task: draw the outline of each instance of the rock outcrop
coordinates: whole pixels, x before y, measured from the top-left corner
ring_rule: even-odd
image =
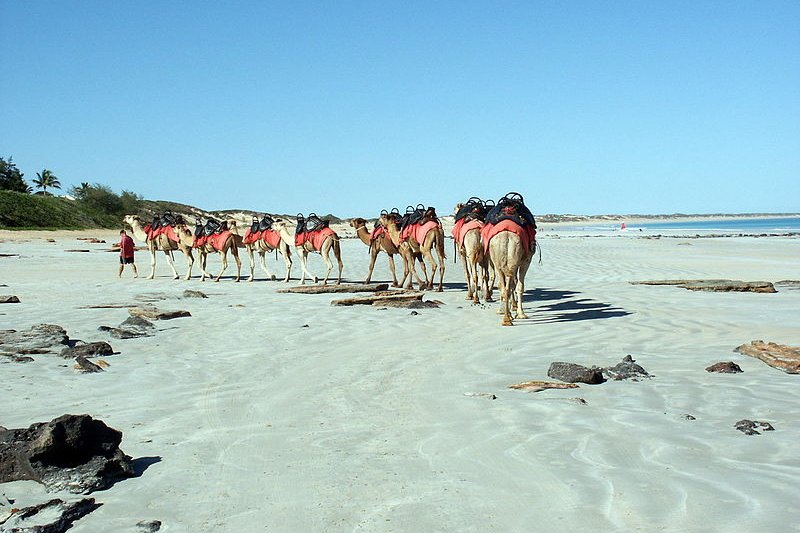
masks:
[[[609,379],[618,380],[632,379],[637,380],[643,378],[648,378],[652,377],[644,368],[637,364],[635,362],[631,355],[626,355],[621,362],[613,367],[604,368],[603,372]]]
[[[49,422],[31,424],[29,428],[0,430],[0,483],[21,480],[33,480],[41,483],[50,491],[66,490],[73,493],[84,494],[108,488],[119,479],[134,476],[131,458],[123,453],[119,446],[123,433],[88,415],[75,415],[65,414]]]
[[[761,340],[755,340],[750,343],[738,346],[734,351],[741,354],[756,358],[761,360],[770,366],[782,370],[787,373],[794,374],[800,373],[800,347],[795,347],[777,344],[772,342],[765,342]]]

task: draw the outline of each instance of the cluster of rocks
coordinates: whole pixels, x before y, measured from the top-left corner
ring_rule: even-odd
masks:
[[[155,330],[153,323],[143,318],[136,316],[131,316],[116,327],[106,326],[100,326],[98,329],[109,333],[113,337],[121,339],[125,339],[152,336]]]
[[[92,342],[85,342],[78,340],[71,340],[62,326],[48,324],[37,324],[25,331],[7,330],[0,331],[0,355],[11,361],[24,363],[34,361],[31,355],[56,354],[66,359],[74,359],[76,363],[76,368],[85,372],[95,372],[101,370],[100,366],[89,361],[88,358],[111,355],[115,353],[111,345],[104,341]]]
[[[548,370],[547,375],[552,378],[569,383],[601,384],[608,380],[628,380],[636,381],[640,379],[653,377],[646,370],[635,362],[631,355],[626,355],[621,362],[613,366],[603,368],[595,366],[589,367],[567,362],[552,362]]]

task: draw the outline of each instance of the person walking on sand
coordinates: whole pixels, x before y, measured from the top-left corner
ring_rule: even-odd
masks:
[[[133,239],[128,235],[124,229],[120,231],[120,263],[118,277],[121,277],[126,264],[130,264],[132,266],[134,274],[133,278],[138,278],[138,273],[137,268],[134,262],[134,255],[135,245]]]

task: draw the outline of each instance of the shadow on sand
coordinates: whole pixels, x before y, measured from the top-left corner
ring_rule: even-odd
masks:
[[[526,311],[530,319],[516,323],[543,323],[566,322],[603,319],[626,316],[632,314],[621,308],[587,298],[580,297],[581,293],[574,291],[543,288],[536,288],[525,292],[523,296],[523,302],[532,303],[544,303]]]

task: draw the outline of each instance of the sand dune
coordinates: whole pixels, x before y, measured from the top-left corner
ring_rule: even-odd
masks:
[[[464,300],[462,266],[454,263],[449,242],[445,293],[430,295],[447,305],[423,310],[330,307],[334,295],[278,294],[282,282],[173,282],[162,259],[155,280],[116,279],[117,254],[103,252],[107,245],[88,245],[91,254],[64,253],[76,245],[75,234],[58,233],[50,244],[33,234],[29,242],[5,241],[0,251],[21,256],[0,258],[0,292],[19,296],[23,303],[0,306],[0,329],[22,329],[42,322],[62,325],[74,339],[110,340],[97,326],[118,324],[128,315],[125,309],[81,309],[94,304],[154,302],[160,309],[187,309],[193,316],[159,323],[155,337],[109,341],[120,354],[104,358],[111,364],[102,374],[79,374],[57,356],[37,355],[33,363],[0,363],[3,427],[22,427],[67,413],[88,413],[123,432],[122,449],[137,460],[143,474],[94,495],[104,505],[75,524],[72,532],[134,531],[139,520],[162,520],[162,531],[786,531],[800,523],[794,497],[800,487],[800,465],[794,444],[800,440],[800,420],[793,392],[799,379],[731,350],[756,338],[800,346],[800,291],[786,290],[776,294],[696,293],[675,288],[629,285],[637,279],[718,278],[773,281],[796,278],[799,239],[702,239],[685,246],[680,239],[542,237],[542,264],[535,263],[527,277],[526,309],[531,318],[502,329],[494,305],[474,306]],[[532,393],[507,389],[512,383],[545,377],[552,360],[609,367],[630,353],[654,378]],[[344,277],[363,282],[368,262],[367,248],[358,240],[343,241]],[[777,431],[749,437],[732,428],[742,417],[770,421]],[[41,490],[27,481],[0,485],[0,495],[24,502]],[[703,368],[722,360],[738,362],[744,374],[708,374]],[[380,256],[373,281],[390,280],[385,256]],[[204,290],[208,299],[180,299],[185,288]],[[280,275],[284,265],[268,254],[269,268]],[[309,269],[323,273],[321,258],[312,255]],[[141,269],[146,271],[145,253],[136,254]],[[220,267],[217,258],[209,259],[212,272]]]

